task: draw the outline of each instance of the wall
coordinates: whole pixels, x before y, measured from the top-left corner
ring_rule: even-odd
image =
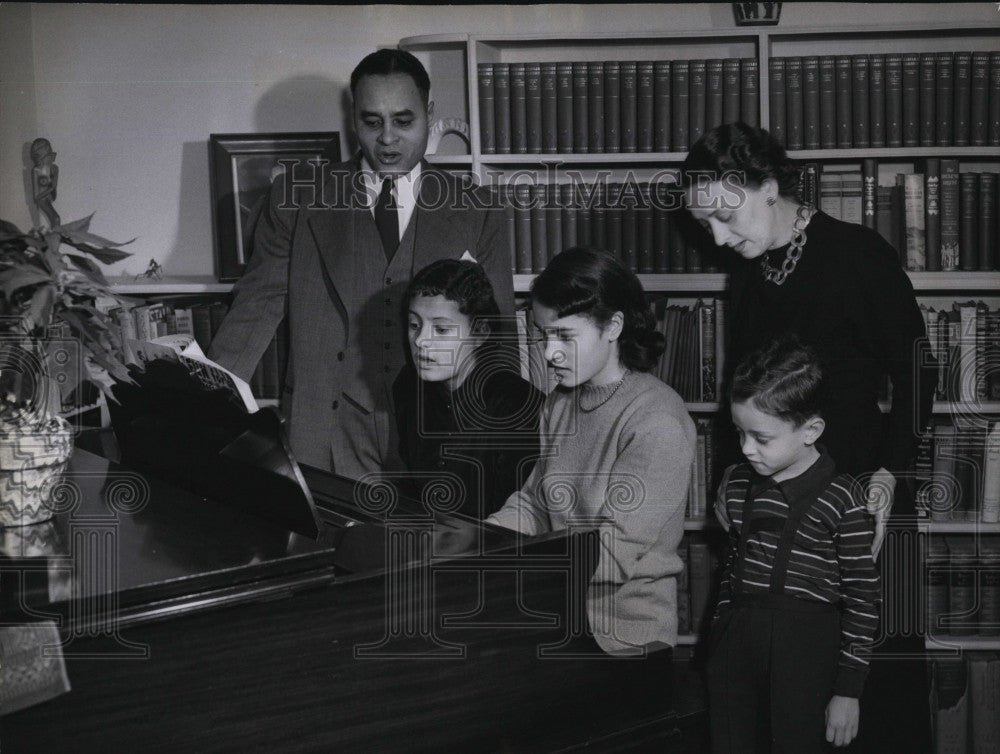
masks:
[[[136,256],[111,268],[113,274],[137,274],[153,256],[172,274],[211,274],[212,242],[209,198],[207,140],[209,133],[345,129],[345,89],[350,70],[364,54],[406,36],[448,32],[526,33],[734,28],[729,3],[666,5],[406,6],[117,5],[3,3],[0,10],[0,216],[24,226],[32,224],[25,203],[26,145],[36,136],[48,136],[59,155],[60,181],[57,207],[66,221],[96,212],[91,229],[116,241],[139,236],[129,248]],[[996,24],[1000,19],[994,3],[935,4],[784,3],[780,28],[822,25],[940,22]]]

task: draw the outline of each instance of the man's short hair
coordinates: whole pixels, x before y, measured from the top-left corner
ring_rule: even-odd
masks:
[[[356,89],[361,79],[366,76],[375,75],[405,74],[411,77],[421,94],[425,103],[429,102],[430,79],[422,63],[412,54],[403,50],[387,48],[378,50],[366,56],[356,67],[351,74],[350,85],[352,97],[356,95]]]

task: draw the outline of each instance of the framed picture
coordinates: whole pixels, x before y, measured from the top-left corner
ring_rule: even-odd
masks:
[[[295,160],[296,177],[307,180],[314,172],[317,158],[335,162],[340,160],[339,132],[300,132],[261,134],[210,134],[210,166],[213,232],[214,236],[217,274],[221,282],[235,281],[242,275],[252,251],[252,239],[254,227],[264,205],[269,187],[275,178],[289,166],[288,160]]]

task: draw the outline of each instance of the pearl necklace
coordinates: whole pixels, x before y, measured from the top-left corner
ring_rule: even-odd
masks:
[[[594,405],[585,408],[581,405],[582,409],[589,412],[595,410],[609,401],[616,394],[623,384],[626,378],[630,374],[630,370],[626,369],[621,378],[616,382],[614,386],[602,400]]]
[[[792,235],[789,248],[780,268],[775,267],[770,264],[766,251],[761,257],[761,263],[762,273],[765,279],[772,282],[776,285],[782,285],[785,280],[794,270],[802,254],[803,248],[807,240],[805,229],[812,217],[814,209],[811,205],[800,205],[797,210],[795,220],[793,224]]]

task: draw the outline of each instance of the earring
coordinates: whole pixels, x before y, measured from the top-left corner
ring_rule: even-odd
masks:
[[[769,206],[774,206],[777,200],[773,197],[768,197],[765,203]]]

